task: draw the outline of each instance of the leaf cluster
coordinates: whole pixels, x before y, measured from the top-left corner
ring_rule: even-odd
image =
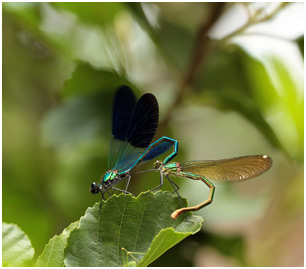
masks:
[[[88,208],[83,217],[68,226],[62,233],[51,238],[35,262],[35,266],[42,267],[77,266],[77,267],[98,266],[103,267],[136,265],[141,266],[147,266],[169,249],[188,236],[199,231],[203,220],[201,217],[189,215],[181,216],[177,221],[170,218],[171,212],[181,205],[181,200],[173,197],[170,193],[160,191],[156,193],[144,193],[136,198],[129,195],[125,196],[122,194],[118,196],[114,195],[105,202],[95,204],[92,208]],[[33,261],[34,251],[28,238],[16,225],[3,223],[3,266],[22,266],[31,265]]]

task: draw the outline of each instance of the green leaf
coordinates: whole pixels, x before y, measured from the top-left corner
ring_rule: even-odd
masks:
[[[190,56],[193,48],[194,34],[193,32],[179,24],[178,21],[174,22],[169,21],[167,17],[158,16],[158,27],[152,25],[148,20],[147,16],[144,11],[143,6],[145,5],[152,10],[158,10],[162,7],[160,6],[157,7],[155,3],[126,3],[127,6],[134,15],[139,22],[142,27],[149,35],[158,48],[165,59],[175,67],[178,68],[184,72],[187,64],[189,63]],[[184,8],[195,4],[189,3]],[[180,13],[178,17],[182,17]],[[175,6],[177,4],[171,3]],[[163,14],[159,12],[161,16]]]
[[[80,20],[87,24],[99,25],[102,26],[108,23],[112,22],[116,15],[122,8],[122,3],[116,2],[109,3],[87,2],[82,2],[84,3],[78,2],[79,3],[71,2],[59,2],[51,4],[57,8],[65,10],[75,14]]]
[[[32,266],[32,259],[34,255],[34,250],[28,237],[17,225],[13,224],[2,223],[2,266],[11,267]]]
[[[72,48],[72,40],[70,36],[65,38],[61,36],[54,33],[49,33],[43,28],[46,28],[42,26],[46,20],[45,9],[48,5],[47,3],[18,3],[8,2],[3,4],[3,8],[4,14],[9,14],[19,25],[18,27],[24,31],[28,34],[45,49],[49,49],[51,51],[57,51],[65,55],[69,58],[75,58],[75,52]]]
[[[42,253],[38,258],[35,265],[37,267],[63,267],[64,265],[64,250],[65,248],[67,243],[67,239],[71,231],[77,227],[80,221],[76,221],[68,226],[59,236],[55,235],[54,237],[50,239],[48,243],[45,247]]]
[[[66,98],[67,96],[86,95],[90,95],[101,92],[106,91],[113,90],[120,86],[124,84],[128,85],[134,89],[137,88],[127,80],[127,79],[112,71],[106,70],[101,70],[93,68],[91,65],[85,64],[79,64],[76,69],[73,73],[71,78],[65,82],[63,90],[63,94]]]
[[[168,56],[171,61],[183,72],[185,72],[185,68],[189,63],[193,48],[194,36],[184,28],[177,25],[171,23],[165,20],[161,20],[161,26],[159,34],[159,44],[158,42],[159,47],[163,52],[163,54]]]
[[[128,9],[132,12],[141,25],[151,36],[154,35],[155,30],[151,25],[148,20],[146,15],[142,7],[142,3],[137,2],[139,3],[126,2],[125,4]],[[150,5],[154,5],[155,4],[149,3]]]
[[[197,78],[196,88],[202,91],[206,102],[210,102],[221,109],[228,110],[234,110],[238,112],[256,126],[259,130],[273,146],[284,151],[296,159],[301,159],[302,140],[303,136],[302,127],[302,122],[303,98],[299,98],[300,89],[295,85],[290,77],[289,70],[284,64],[284,62],[277,61],[273,56],[267,57],[266,61],[262,62],[252,57],[239,47],[233,45],[230,52],[216,49],[207,57],[205,66],[200,70],[201,76]],[[275,79],[271,79],[271,69],[275,75]],[[277,81],[279,86],[276,89],[274,81]],[[292,130],[298,130],[297,134],[293,134]],[[283,129],[283,126],[293,126],[292,127]],[[269,68],[264,65],[268,63]]]
[[[107,129],[109,125],[110,113],[111,109],[110,104],[105,104],[105,100],[112,100],[111,93],[107,92],[91,96],[73,98],[69,100],[65,100],[62,104],[49,111],[44,117],[42,125],[42,139],[44,144],[54,147],[67,146],[74,146],[82,142],[91,140],[99,137],[101,133]]]
[[[186,216],[182,215],[175,221],[170,216],[173,211],[182,206],[179,197],[173,197],[170,193],[160,191],[155,193],[148,192],[135,198],[130,195],[125,195],[113,196],[105,202],[102,202],[101,209],[98,203],[86,211],[85,216],[81,218],[79,227],[71,232],[65,251],[65,266],[72,266],[135,266],[139,260],[144,266],[150,263],[172,246],[176,244],[187,236],[198,231],[201,226],[202,218],[198,217],[188,217],[189,222],[184,221]],[[128,252],[128,262],[125,258],[125,254],[122,247]],[[130,257],[134,252],[137,257],[136,261]],[[186,205],[185,199],[182,204]]]
[[[264,61],[260,61],[249,56],[245,62],[254,95],[254,100],[257,104],[269,125],[275,134],[283,150],[293,159],[299,161],[303,161],[304,157],[303,142],[304,144],[304,106],[303,77],[300,72],[296,71],[296,76],[292,75],[291,68],[300,66],[289,66],[284,59],[275,55],[266,56]]]
[[[46,145],[55,147],[64,145],[73,146],[80,142],[97,138],[98,136],[107,134],[106,130],[110,126],[111,112],[111,106],[114,93],[117,88],[122,85],[129,85],[133,90],[138,89],[126,79],[114,72],[96,69],[86,64],[80,64],[73,73],[71,78],[65,82],[63,90],[64,102],[60,105],[49,111],[45,116],[42,127],[42,137],[43,141]]]
[[[200,216],[193,216],[187,220],[189,221],[184,221],[174,229],[173,227],[161,230],[157,236],[153,239],[152,243],[149,248],[149,249],[143,258],[138,262],[137,266],[145,267],[151,263],[160,256],[166,251],[181,241],[188,236],[195,233],[199,231],[203,220]]]
[[[10,2],[12,3],[6,2],[8,3],[3,3],[3,9],[7,12],[14,14],[26,24],[27,26],[36,31],[37,30],[37,26],[41,23],[41,19],[42,17],[40,13],[40,3],[16,3]]]

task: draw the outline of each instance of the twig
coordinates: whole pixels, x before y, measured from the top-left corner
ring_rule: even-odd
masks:
[[[244,32],[245,32],[246,29],[256,24],[264,22],[269,20],[274,16],[282,9],[287,5],[291,3],[282,3],[276,8],[268,15],[261,17],[264,9],[258,9],[253,16],[249,14],[249,18],[245,25],[228,35],[221,40],[219,40],[223,43],[226,43],[227,41],[235,36]]]
[[[215,3],[211,15],[208,20],[204,20],[200,28],[196,39],[194,52],[189,65],[185,74],[186,74],[179,83],[177,94],[175,100],[169,108],[163,120],[159,126],[159,132],[163,132],[169,121],[175,108],[180,104],[183,98],[185,92],[188,88],[193,82],[197,72],[204,60],[208,50],[211,43],[207,35],[208,32],[218,19],[222,13],[223,10],[226,3]],[[220,40],[222,44],[234,36],[242,33],[249,27],[255,24],[264,22],[269,20],[283,8],[290,3],[281,3],[278,7],[273,10],[269,15],[262,16],[264,8],[258,10],[252,15],[248,11],[249,17],[248,22],[239,29]]]
[[[179,83],[178,90],[176,97],[173,103],[169,108],[163,120],[160,124],[160,130],[164,130],[168,123],[171,117],[173,111],[181,101],[185,92],[192,83],[199,68],[204,59],[209,46],[209,40],[207,34],[211,28],[213,26],[220,16],[226,3],[215,3],[213,8],[208,19],[205,18],[198,32],[197,37],[195,43],[195,47],[193,55],[192,55],[190,63],[185,74],[186,74]]]

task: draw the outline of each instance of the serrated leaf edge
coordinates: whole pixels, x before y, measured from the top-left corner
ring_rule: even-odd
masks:
[[[35,266],[37,266],[37,262],[41,256],[42,257],[45,253],[46,251],[46,247],[51,243],[52,240],[52,247],[50,253],[50,255],[48,257],[48,261],[46,267],[49,265],[49,262],[53,252],[53,250],[56,240],[61,240],[61,235],[65,235],[68,234],[67,236],[67,241],[70,234],[74,229],[78,229],[80,221],[79,220],[75,221],[78,222],[77,227],[76,227],[69,232],[69,234],[68,232],[68,228],[75,222],[70,223],[62,232],[61,234],[57,235],[55,235],[51,238],[50,238],[48,242],[45,246],[42,252],[37,258],[35,264]],[[63,259],[63,263],[64,265],[64,261]]]
[[[149,248],[148,247],[147,254],[150,250],[151,252],[151,246],[154,240],[157,240],[158,237],[162,235],[161,234],[169,230],[176,234],[187,235],[184,237],[186,237],[193,234],[197,233],[201,228],[204,221],[205,220],[201,217],[202,219],[199,224],[199,228],[192,232],[181,232],[175,231],[177,230],[172,227],[170,227],[160,230],[159,232],[154,238]],[[143,259],[146,255],[144,255],[144,256],[139,262],[137,265],[138,266],[146,266],[149,264],[145,265],[141,265],[141,263]],[[173,243],[168,247],[166,251],[173,247],[173,246],[177,244],[178,243]],[[154,253],[154,251],[149,257],[151,256],[152,257]],[[149,258],[147,258],[145,259],[149,260]],[[158,244],[161,245],[162,243]],[[200,217],[199,215],[198,217]],[[161,242],[163,242],[162,240]],[[157,247],[156,249],[158,249]]]

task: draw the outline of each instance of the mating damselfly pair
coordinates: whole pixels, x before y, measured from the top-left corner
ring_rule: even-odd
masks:
[[[178,141],[164,136],[152,143],[151,142],[155,134],[158,124],[159,112],[158,103],[154,95],[149,93],[145,94],[137,101],[133,91],[127,86],[122,86],[117,91],[114,97],[113,107],[112,130],[112,138],[110,152],[108,160],[108,170],[103,177],[100,184],[93,182],[91,186],[91,192],[94,194],[101,193],[103,201],[106,193],[111,196],[114,190],[120,191],[129,195],[128,188],[132,172],[139,165],[147,161],[155,159],[172,148],[172,152],[162,161],[156,160],[153,166],[149,171],[159,171],[160,175],[160,184],[150,191],[157,191],[162,187],[164,176],[169,181],[179,198],[178,187],[169,176],[174,176],[203,181],[210,189],[207,200],[195,206],[189,207],[185,207],[178,209],[171,214],[171,218],[175,219],[184,212],[199,210],[212,202],[214,194],[215,188],[211,181],[220,182],[239,182],[259,176],[268,170],[272,165],[272,159],[266,155],[253,155],[220,160],[187,161],[182,163],[174,162],[169,162],[178,154]],[[116,187],[118,183],[124,180],[127,182],[124,190]]]

